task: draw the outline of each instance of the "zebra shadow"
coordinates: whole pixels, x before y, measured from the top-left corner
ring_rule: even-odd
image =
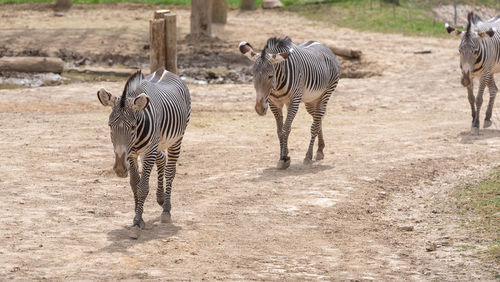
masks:
[[[301,163],[292,163],[289,168],[284,170],[278,169],[274,167],[270,167],[265,169],[256,177],[247,180],[257,182],[269,181],[288,176],[297,176],[317,173],[321,171],[328,170],[334,167],[330,165],[326,165],[319,163],[314,163],[311,165],[304,165]]]
[[[119,228],[108,232],[108,241],[112,242],[111,244],[97,251],[98,252],[109,252],[107,253],[119,252],[126,253],[130,247],[147,242],[153,240],[161,239],[165,239],[173,236],[179,232],[182,228],[171,223],[160,223],[160,217],[158,216],[157,218],[150,220],[146,222],[146,227],[142,230],[139,239],[134,239],[130,238],[130,227],[126,226],[126,227]]]
[[[459,133],[460,141],[460,143],[465,144],[472,144],[476,141],[483,140],[500,137],[500,130],[496,129],[482,129],[479,131],[479,135],[475,135],[470,132],[471,131],[466,131]]]

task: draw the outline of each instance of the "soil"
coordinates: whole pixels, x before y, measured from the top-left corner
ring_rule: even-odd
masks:
[[[65,61],[67,67],[83,66],[88,65],[92,66],[123,67],[149,69],[149,22],[156,7],[133,4],[83,5],[75,5],[67,13],[53,13],[52,4],[31,4],[27,5],[0,5],[0,18],[3,24],[0,34],[3,38],[0,42],[0,56],[42,56],[59,57]],[[209,83],[238,83],[251,81],[251,62],[238,52],[239,35],[229,34],[224,25],[213,25],[213,38],[209,40],[190,40],[188,35],[190,11],[174,6],[169,8],[177,13],[178,33],[178,66],[180,75],[192,79]],[[378,75],[377,71],[370,65],[374,63],[364,59],[356,60],[340,57],[339,60],[343,69],[341,77],[357,78]],[[239,11],[231,11],[236,15]],[[229,25],[242,23],[230,23]]]
[[[326,145],[325,158],[309,167],[301,165],[309,140],[310,117],[302,106],[294,122],[289,141],[292,166],[283,172],[274,168],[280,155],[273,116],[260,117],[254,111],[254,89],[251,83],[209,85],[189,84],[192,97],[192,117],[183,143],[172,195],[172,224],[160,224],[159,217],[161,212],[154,195],[156,172],[151,177],[151,192],[145,205],[146,228],[138,240],[128,238],[133,215],[133,199],[128,180],[116,177],[112,171],[113,155],[107,124],[109,109],[102,107],[96,97],[97,88],[104,87],[116,94],[121,93],[124,82],[93,82],[35,88],[0,90],[0,159],[2,196],[0,222],[0,276],[7,280],[116,280],[120,279],[169,280],[385,280],[447,281],[495,280],[499,268],[480,254],[487,248],[488,240],[463,227],[454,198],[456,189],[483,179],[500,161],[499,109],[495,108],[492,128],[481,130],[478,136],[470,135],[471,116],[465,90],[459,83],[457,38],[439,39],[359,32],[313,22],[285,12],[267,11],[242,12],[236,10],[229,13],[227,26],[217,34],[236,64],[247,64],[238,56],[237,43],[244,40],[261,49],[268,37],[288,35],[297,42],[328,39],[363,51],[366,62],[362,70],[377,72],[381,75],[356,79],[342,79],[330,101],[323,125]],[[127,19],[127,28],[115,33],[116,42],[130,42],[121,47],[122,55],[141,45],[128,37],[144,31],[154,8],[134,5],[75,6],[63,17],[51,17],[48,10],[29,10],[24,6],[0,6],[1,22],[12,26],[0,30],[2,38],[14,32],[23,39],[2,41],[9,49],[21,53],[48,36],[62,33],[59,27],[73,24],[81,27],[68,30],[63,37],[51,37],[51,42],[65,44],[80,53],[115,54],[114,48],[103,49],[99,42],[109,40],[106,34]],[[181,34],[186,33],[189,23],[188,10],[177,10]],[[66,18],[80,14],[94,18],[81,22]],[[71,43],[82,34],[87,37],[78,44]],[[431,54],[413,54],[422,50],[431,50]],[[461,248],[470,244],[477,248]]]

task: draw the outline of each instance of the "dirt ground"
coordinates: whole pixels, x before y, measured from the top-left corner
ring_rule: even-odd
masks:
[[[292,14],[258,10],[250,13],[230,12],[228,25],[219,37],[231,48],[226,52],[238,56],[237,43],[245,39],[260,49],[268,37],[288,35],[296,42],[329,40],[364,51],[365,59],[382,75],[361,79],[342,79],[330,102],[323,126],[326,144],[325,159],[306,168],[302,164],[308,142],[311,119],[302,106],[294,122],[290,140],[292,164],[288,170],[276,171],[279,147],[272,115],[260,117],[254,112],[254,92],[252,84],[189,85],[192,96],[192,118],[185,137],[173,190],[172,225],[159,223],[160,207],[155,203],[155,173],[143,215],[148,227],[137,241],[129,239],[127,227],[133,219],[133,200],[128,180],[116,177],[112,171],[113,155],[107,124],[109,109],[102,107],[96,99],[96,90],[103,86],[115,93],[121,93],[123,82],[86,83],[26,89],[0,90],[0,185],[2,189],[0,224],[0,275],[3,279],[96,280],[138,279],[149,280],[439,280],[447,281],[495,280],[496,266],[477,254],[486,248],[487,240],[462,227],[452,195],[457,187],[483,179],[500,161],[500,109],[495,108],[492,129],[481,130],[479,137],[469,135],[471,119],[466,93],[459,83],[457,39],[420,38],[359,32],[311,22]],[[86,13],[82,7],[63,17],[42,17],[47,11],[25,11],[1,5],[2,24],[12,24],[11,29],[2,27],[0,33],[8,33],[17,28],[25,30],[28,37],[43,28],[53,27],[75,13],[74,22],[89,30],[95,25],[105,27],[118,18],[128,16],[132,27],[119,35],[126,37],[136,22],[135,14],[151,16],[147,8],[130,9],[128,5],[108,7],[91,20],[79,23],[77,13]],[[179,10],[180,33],[188,33],[188,11]],[[425,251],[429,242],[437,244],[436,251]],[[413,51],[432,50],[432,54],[414,55]],[[476,249],[460,248],[465,244],[476,245]]]

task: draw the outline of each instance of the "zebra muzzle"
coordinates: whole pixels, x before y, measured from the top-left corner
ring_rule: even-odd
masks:
[[[465,87],[469,86],[470,84],[470,73],[468,72],[464,73],[462,73],[461,84]]]
[[[257,103],[255,107],[255,111],[260,115],[262,116],[266,114],[267,113],[268,105],[267,103]]]
[[[126,154],[120,154],[122,155],[115,154],[115,163],[113,167],[114,170],[117,176],[120,177],[124,178],[128,176],[129,163],[128,162],[126,156]]]

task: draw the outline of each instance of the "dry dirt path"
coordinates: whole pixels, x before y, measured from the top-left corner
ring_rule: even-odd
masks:
[[[289,35],[298,42],[310,39],[328,39],[364,50],[367,59],[383,75],[366,79],[343,79],[330,103],[324,125],[326,148],[325,159],[308,168],[301,165],[309,138],[310,119],[302,107],[293,125],[290,141],[292,164],[287,171],[277,171],[278,146],[273,116],[258,117],[253,110],[253,85],[190,85],[193,103],[192,120],[185,138],[173,191],[173,225],[159,223],[160,210],[151,192],[145,206],[147,228],[139,240],[129,240],[127,228],[133,218],[133,200],[127,180],[117,178],[112,171],[113,154],[106,123],[109,111],[98,104],[95,93],[101,85],[119,94],[123,83],[92,83],[32,89],[0,90],[0,158],[2,196],[0,222],[0,276],[9,279],[79,280],[84,279],[133,279],[302,280],[306,279],[345,280],[494,280],[493,267],[473,254],[479,250],[462,250],[458,245],[472,243],[481,247],[481,241],[462,228],[452,206],[451,195],[455,187],[480,179],[500,162],[500,119],[496,109],[493,129],[483,130],[477,138],[469,135],[470,116],[466,93],[459,85],[457,41],[365,33],[325,26],[274,12],[239,13],[232,11],[229,20],[234,29],[225,31],[226,41],[248,40],[258,49],[270,35]],[[434,252],[425,252],[425,241],[449,242]],[[430,55],[414,55],[413,51],[432,49]],[[414,231],[400,230],[411,225]]]

